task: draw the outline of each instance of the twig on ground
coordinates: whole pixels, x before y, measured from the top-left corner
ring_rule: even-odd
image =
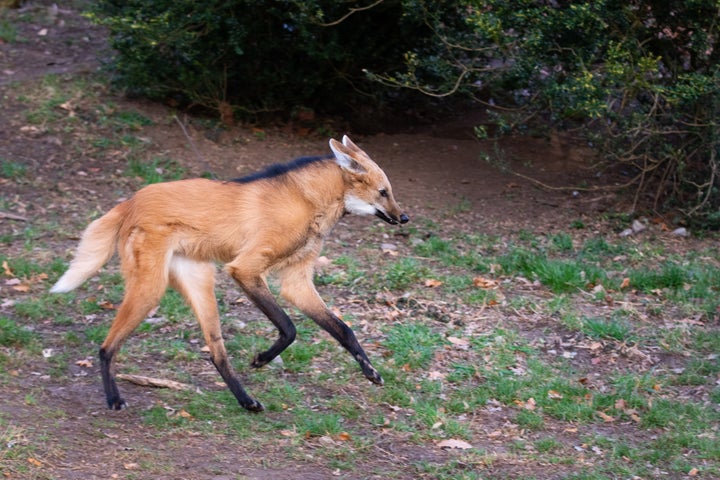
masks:
[[[148,377],[144,376],[127,374],[117,374],[116,378],[140,385],[158,388],[168,388],[173,390],[198,391],[196,388],[190,385],[171,380]]]
[[[0,212],[0,218],[27,222],[28,220],[27,218],[19,215],[11,214],[13,213]]]

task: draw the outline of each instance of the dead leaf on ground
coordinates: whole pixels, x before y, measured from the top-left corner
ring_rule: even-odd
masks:
[[[615,421],[615,418],[601,411],[596,411],[596,414],[605,422],[610,423]]]
[[[454,439],[448,439],[438,442],[437,446],[443,449],[458,449],[462,450],[473,449],[472,445],[462,440]]]
[[[468,349],[469,347],[469,340],[452,336],[448,336],[447,339],[450,343],[461,349]]]
[[[435,279],[426,279],[424,282],[424,286],[431,288],[435,288],[440,286],[443,285],[443,282],[439,280]]]
[[[561,399],[564,397],[563,396],[560,392],[553,390],[549,390],[548,393],[548,398],[553,399]]]
[[[473,278],[473,285],[480,288],[487,289],[493,289],[498,287],[498,282],[494,280],[484,277],[478,276]]]
[[[4,274],[5,275],[9,277],[14,277],[14,274],[10,268],[8,263],[7,260],[4,260],[2,264],[2,266]]]

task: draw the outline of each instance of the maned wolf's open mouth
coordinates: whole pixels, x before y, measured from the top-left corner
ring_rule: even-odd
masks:
[[[404,213],[401,214],[399,218],[395,217],[391,217],[386,214],[380,210],[376,209],[375,215],[390,224],[394,225],[407,223],[409,221],[409,217]]]

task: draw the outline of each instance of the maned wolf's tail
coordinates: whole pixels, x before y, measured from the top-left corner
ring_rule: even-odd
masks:
[[[124,202],[111,210],[100,218],[92,222],[84,232],[75,255],[68,269],[49,291],[53,293],[59,293],[68,292],[74,289],[99,270],[104,264],[108,262],[115,252],[119,230],[127,211],[127,202]]]

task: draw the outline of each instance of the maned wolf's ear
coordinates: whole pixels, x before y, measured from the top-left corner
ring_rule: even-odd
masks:
[[[351,141],[349,137],[347,135],[343,135],[342,142],[348,149],[356,151],[362,151],[355,143]]]
[[[336,161],[340,167],[352,173],[359,174],[364,174],[368,171],[361,165],[358,162],[352,155],[351,148],[344,144],[342,144],[334,139],[330,139],[329,142],[330,147],[336,157]],[[347,141],[357,149],[358,147],[353,144],[345,135],[343,138],[343,142]]]

